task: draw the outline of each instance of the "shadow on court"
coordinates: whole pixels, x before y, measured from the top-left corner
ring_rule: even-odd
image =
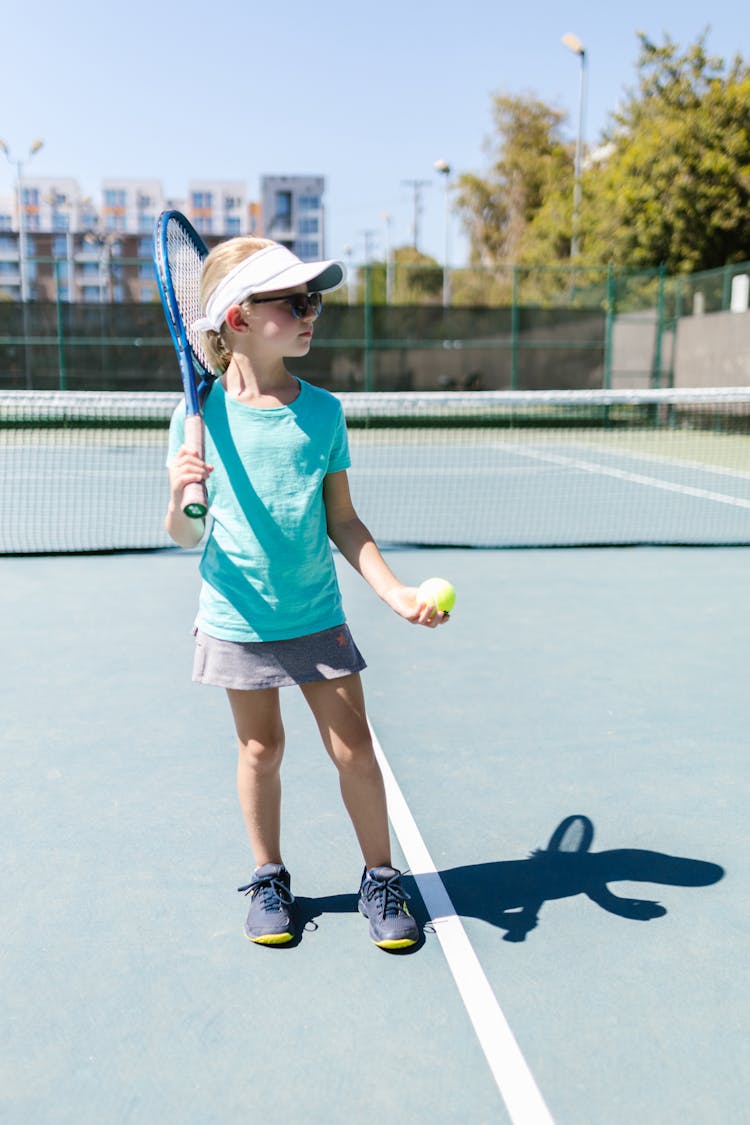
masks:
[[[503,941],[521,942],[539,925],[539,912],[546,901],[584,895],[593,903],[612,914],[633,921],[646,921],[664,916],[668,910],[658,902],[647,899],[617,896],[609,888],[609,884],[623,881],[684,887],[710,886],[721,880],[725,870],[715,863],[640,849],[619,849],[589,853],[594,824],[586,817],[574,816],[564,819],[554,833],[547,848],[535,850],[527,860],[490,862],[444,870],[439,875],[458,915],[481,919],[505,931]],[[414,877],[408,876],[403,880],[410,893],[417,892]]]
[[[356,915],[358,912],[357,895],[352,893],[315,897],[295,896],[295,910],[296,932],[294,939],[285,945],[270,947],[275,952],[296,948],[305,938],[318,929],[318,919],[325,915],[338,914]],[[408,892],[414,901],[409,903],[411,911],[420,922],[420,940],[415,946],[404,949],[387,951],[391,956],[399,956],[410,955],[424,946],[424,913],[419,896],[409,888]],[[405,875],[404,884],[414,881]]]
[[[725,870],[715,863],[640,849],[614,849],[592,854],[589,850],[594,834],[593,822],[585,816],[576,815],[565,818],[553,833],[547,848],[534,850],[527,860],[489,862],[443,870],[436,875],[420,874],[419,882],[440,878],[458,916],[478,918],[504,931],[503,941],[521,942],[538,926],[540,910],[546,902],[583,895],[605,911],[631,921],[646,921],[665,916],[668,911],[659,901],[616,895],[608,885],[617,882],[643,883],[680,887],[706,887],[721,881]],[[319,928],[317,920],[328,914],[357,914],[357,895],[350,893],[313,898],[296,896],[297,936],[285,946],[273,947],[275,951],[296,948],[305,937]],[[422,939],[414,948],[394,951],[400,955],[416,953],[424,944],[424,929],[431,927],[414,877],[405,873],[403,883],[409,897],[409,908],[419,922]]]

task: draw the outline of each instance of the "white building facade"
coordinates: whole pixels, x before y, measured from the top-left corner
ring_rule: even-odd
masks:
[[[261,209],[264,235],[285,245],[304,260],[325,259],[325,229],[323,204],[325,181],[322,176],[298,176],[266,175],[261,178]]]
[[[189,183],[184,198],[167,198],[159,181],[122,178],[104,179],[98,204],[84,195],[77,181],[70,178],[25,176],[13,195],[0,196],[0,299],[59,300],[70,302],[125,302],[148,303],[158,299],[153,269],[151,239],[157,216],[167,208],[182,210],[209,245],[236,235],[261,234],[284,243],[302,258],[324,258],[324,178],[319,176],[263,176],[260,201],[250,200],[242,181],[195,180]]]

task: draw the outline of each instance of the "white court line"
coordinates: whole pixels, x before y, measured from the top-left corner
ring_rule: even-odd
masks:
[[[617,447],[608,447],[604,445],[575,443],[576,448],[590,452],[598,452],[608,455],[628,458],[632,461],[644,461],[666,466],[677,469],[691,469],[703,473],[729,477],[735,479],[746,480],[750,479],[750,472],[744,469],[725,467],[702,461],[697,461],[669,455]]]
[[[554,1125],[553,1120],[490,985],[427,849],[419,830],[372,727],[370,726],[375,751],[384,776],[391,822],[431,920],[452,974],[498,1088],[514,1125]]]
[[[595,474],[609,476],[629,482],[716,502],[736,507],[750,509],[750,500],[712,491],[674,483],[661,479],[614,468],[597,462],[548,453],[533,452],[519,449],[518,452],[529,458]]]

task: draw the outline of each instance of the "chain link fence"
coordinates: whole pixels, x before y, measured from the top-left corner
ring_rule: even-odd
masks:
[[[422,390],[556,390],[581,388],[658,387],[674,385],[677,328],[682,319],[747,309],[750,262],[696,274],[669,278],[660,270],[636,272],[585,266],[492,267],[443,270],[435,265],[394,266],[375,263],[351,269],[347,285],[327,298],[310,356],[289,363],[298,375],[333,391]],[[0,389],[174,390],[179,376],[160,305],[155,300],[130,304],[106,299],[117,290],[104,279],[93,302],[70,302],[59,297],[65,286],[54,286],[55,300],[20,302],[0,299]],[[117,261],[118,281],[129,267],[143,278],[151,260]],[[41,259],[35,265],[59,274],[65,263]],[[705,386],[716,382],[712,370],[705,370]],[[444,292],[450,293],[450,305],[443,305]]]

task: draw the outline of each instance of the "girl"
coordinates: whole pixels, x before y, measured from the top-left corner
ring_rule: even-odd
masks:
[[[238,738],[238,794],[256,866],[245,892],[251,899],[244,931],[249,940],[268,945],[284,944],[294,938],[294,899],[280,844],[280,767],[285,743],[278,688],[298,684],[316,720],[325,748],[339,772],[341,793],[365,860],[358,901],[374,942],[387,950],[413,945],[419,938],[397,870],[392,867],[384,785],[369,733],[359,672],[366,666],[346,625],[329,539],[395,613],[410,622],[433,628],[449,618],[417,600],[416,588],[404,586],[394,575],[353,507],[346,476],[350,461],[343,411],[336,397],[290,374],[283,359],[308,354],[324,293],[344,283],[344,267],[338,262],[303,263],[283,245],[246,236],[221,243],[207,257],[201,279],[201,303],[206,315],[194,326],[204,332],[204,346],[218,376],[205,401],[206,461],[184,445],[184,405],[171,419],[169,461],[170,500],[165,525],[174,542],[191,549],[204,537],[205,525],[182,514],[181,497],[187,483],[205,480],[212,519],[200,566],[202,582],[195,628],[196,647],[193,680],[226,688]]]

